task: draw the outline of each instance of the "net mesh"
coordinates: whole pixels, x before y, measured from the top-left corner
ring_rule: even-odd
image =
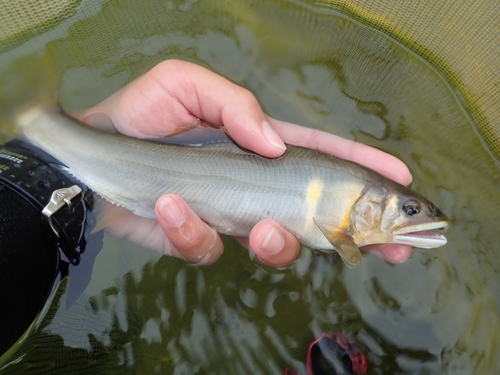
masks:
[[[493,1],[401,1],[395,2],[373,1],[355,1],[339,1],[338,5],[344,8],[349,14],[382,30],[399,40],[432,63],[444,73],[455,88],[459,90],[466,102],[465,105],[469,113],[476,117],[480,133],[498,156],[500,149],[500,70],[497,65],[500,54],[500,3]]]
[[[463,106],[472,117],[477,130],[497,157],[500,153],[500,71],[497,66],[500,53],[500,3],[493,0],[470,1],[466,0],[418,1],[399,1],[347,0],[332,1],[303,1],[302,4],[322,5],[337,8],[357,20],[376,28],[389,35],[429,61],[442,73],[464,101]],[[55,28],[61,28],[59,36],[67,32],[72,33],[72,40],[79,40],[88,42],[68,46],[63,44],[60,52],[58,65],[64,69],[86,60],[88,65],[107,55],[116,36],[137,33],[154,35],[178,29],[186,31],[187,27],[196,28],[195,24],[187,25],[174,18],[165,23],[154,17],[168,8],[179,7],[187,12],[191,11],[196,1],[136,2],[61,0],[46,2],[27,0],[23,1],[3,1],[0,5],[0,53],[35,39],[39,43],[46,43],[42,35]],[[137,54],[137,70],[150,68],[151,62],[144,62]],[[239,1],[221,2],[213,8],[237,7]],[[90,21],[64,29],[67,25],[86,18]],[[105,13],[106,17],[90,17],[99,12]]]
[[[85,108],[98,102],[162,60],[174,57],[199,63],[250,88],[265,107],[274,99],[272,117],[308,125],[312,111],[294,98],[306,98],[318,115],[316,123],[334,123],[346,119],[347,131],[340,126],[330,131],[392,151],[407,163],[415,178],[412,186],[426,195],[439,198],[457,220],[454,235],[468,246],[458,246],[448,253],[455,263],[448,273],[465,278],[464,285],[450,286],[451,292],[439,291],[439,309],[444,309],[445,323],[452,315],[459,341],[443,340],[443,366],[456,369],[463,364],[465,351],[470,351],[471,373],[498,373],[490,370],[498,367],[498,331],[495,327],[499,303],[498,291],[491,292],[487,285],[498,285],[498,272],[489,266],[498,264],[498,231],[498,197],[500,148],[500,2],[493,0],[390,1],[386,0],[162,0],[78,0],[24,1],[2,0],[0,4],[0,115],[39,89],[40,75],[48,87],[57,81],[59,96],[66,110]],[[48,373],[64,363],[67,373],[120,373],[108,355],[111,349],[97,346],[89,361],[84,361],[86,350],[72,349],[86,345],[87,336],[77,336],[84,319],[98,320],[94,314],[83,315],[67,322],[66,344],[60,355],[54,356],[53,349],[61,340],[58,336],[34,335],[26,344],[28,358],[22,350],[17,365],[11,364],[5,373],[43,373],[39,359],[44,358]],[[48,50],[57,69],[53,77],[31,63]],[[118,346],[136,337],[140,353],[146,342],[140,335],[141,324],[133,321],[130,336],[116,339],[111,346]],[[477,308],[478,313],[471,313],[470,326],[456,316]],[[426,61],[425,67],[417,63],[413,56]],[[342,95],[331,95],[337,86]],[[164,352],[162,348],[158,357],[164,362]],[[445,253],[437,252],[434,256],[445,258]],[[453,303],[452,297],[467,304]],[[153,367],[145,373],[159,371]],[[336,15],[347,15],[350,21]]]
[[[34,0],[26,0],[22,1],[4,1],[0,3],[0,53],[21,43],[54,27],[64,20],[74,15],[76,9],[81,1],[58,1],[42,2]]]

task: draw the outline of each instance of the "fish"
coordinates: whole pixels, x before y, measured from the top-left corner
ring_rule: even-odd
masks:
[[[182,145],[165,144],[130,137],[117,133],[107,133],[71,118],[58,107],[35,106],[18,115],[14,124],[23,138],[58,159],[67,171],[105,200],[143,217],[155,218],[155,203],[162,194],[173,193],[183,198],[199,217],[220,233],[233,236],[248,236],[252,228],[261,220],[272,219],[294,235],[304,246],[322,251],[336,251],[348,267],[358,267],[362,260],[360,247],[372,244],[390,243],[410,245],[421,248],[435,248],[446,244],[447,240],[443,234],[449,224],[447,216],[430,201],[416,192],[358,164],[312,150],[289,145],[283,157],[269,159],[240,148],[230,141],[194,147]]]

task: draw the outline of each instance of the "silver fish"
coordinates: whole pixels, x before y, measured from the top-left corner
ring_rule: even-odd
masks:
[[[204,221],[221,233],[236,236],[248,236],[254,225],[264,219],[273,219],[296,236],[301,243],[311,248],[323,250],[336,250],[348,266],[357,267],[362,259],[359,247],[371,244],[388,243],[406,244],[423,248],[439,247],[446,243],[446,238],[441,234],[450,221],[435,205],[421,195],[358,164],[299,147],[289,146],[285,155],[277,159],[267,159],[242,150],[232,143],[215,144],[198,147],[168,145],[132,138],[119,134],[106,133],[78,122],[55,108],[34,107],[19,116],[15,124],[24,138],[61,161],[75,177],[108,201],[131,211],[137,215],[149,218],[155,218],[154,206],[158,198],[165,193],[174,193],[182,197]]]

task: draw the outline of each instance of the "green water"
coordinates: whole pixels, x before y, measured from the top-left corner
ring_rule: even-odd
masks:
[[[330,7],[298,1],[193,1],[129,1],[83,1],[74,15],[51,30],[0,55],[0,97],[12,97],[12,87],[22,87],[23,73],[45,48],[53,55],[60,81],[60,98],[66,110],[82,109],[98,102],[160,61],[174,57],[196,62],[252,90],[271,116],[325,130],[384,149],[405,161],[415,177],[412,187],[434,201],[453,221],[446,246],[433,250],[416,250],[409,261],[395,267],[367,254],[358,269],[349,269],[329,257],[304,249],[293,266],[278,270],[263,267],[231,239],[226,239],[226,252],[220,261],[210,267],[196,267],[107,236],[96,262],[90,285],[68,310],[63,284],[32,330],[13,355],[0,361],[0,374],[154,374],[280,374],[287,365],[303,371],[308,343],[323,332],[349,331],[367,356],[370,374],[494,374],[500,371],[499,273],[500,167],[479,138],[473,119],[464,109],[462,99],[433,66],[382,33],[347,18]]]

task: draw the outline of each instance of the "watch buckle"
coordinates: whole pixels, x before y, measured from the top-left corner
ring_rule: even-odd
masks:
[[[71,200],[77,196],[82,193],[82,189],[77,185],[70,186],[72,187],[58,189],[53,191],[49,203],[43,208],[42,215],[47,218],[49,225],[55,234],[59,239],[59,233],[55,227],[53,222],[52,217],[55,213],[65,205],[70,209],[72,208],[72,204]]]

